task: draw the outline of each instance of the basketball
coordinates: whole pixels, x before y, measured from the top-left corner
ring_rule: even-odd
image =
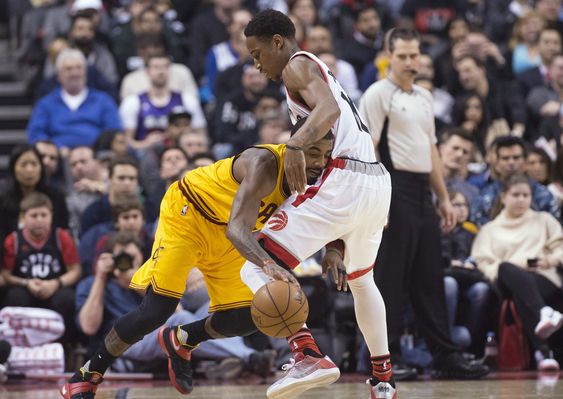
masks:
[[[282,281],[277,280],[267,284],[259,289],[254,296],[251,307],[251,315],[254,322],[258,329],[266,335],[279,338],[283,338],[292,335],[300,329],[307,320],[309,308],[307,298],[299,286]]]

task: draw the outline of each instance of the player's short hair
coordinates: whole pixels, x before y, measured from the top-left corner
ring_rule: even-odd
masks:
[[[246,37],[255,36],[259,38],[270,38],[277,34],[288,39],[295,39],[295,32],[296,32],[294,24],[288,16],[276,10],[271,9],[267,9],[256,14],[245,28],[244,33]]]
[[[416,40],[420,45],[421,39],[419,34],[415,29],[399,28],[394,28],[388,33],[387,38],[387,49],[391,54],[395,49],[395,42],[400,39],[405,41]]]
[[[292,137],[303,125],[307,119],[307,117],[305,117],[298,119],[298,121],[292,127],[290,133],[290,137]],[[329,130],[326,135],[321,138],[324,140],[330,140],[334,139],[334,135],[331,130]]]
[[[23,214],[32,209],[43,207],[47,207],[52,214],[53,210],[53,206],[52,202],[49,197],[45,194],[40,192],[33,192],[23,198],[20,203],[20,213]]]

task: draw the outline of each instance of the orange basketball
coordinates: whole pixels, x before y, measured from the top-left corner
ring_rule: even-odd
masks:
[[[309,310],[307,298],[299,286],[282,281],[277,280],[267,284],[259,289],[254,296],[251,307],[251,312],[252,318],[257,328],[265,334],[274,337],[283,338],[292,335],[302,328],[307,319]]]

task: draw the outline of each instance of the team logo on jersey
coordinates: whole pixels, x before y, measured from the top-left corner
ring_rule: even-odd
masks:
[[[181,211],[181,216],[185,216],[187,212],[188,208],[188,207],[187,203],[186,205],[184,205]]]
[[[286,212],[285,211],[281,211],[272,216],[268,222],[268,226],[271,230],[275,231],[279,231],[286,227],[288,222],[288,217]]]

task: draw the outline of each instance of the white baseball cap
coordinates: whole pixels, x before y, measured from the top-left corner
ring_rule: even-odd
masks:
[[[72,6],[72,11],[75,12],[84,10],[89,9],[100,10],[104,7],[101,0],[75,0]]]

